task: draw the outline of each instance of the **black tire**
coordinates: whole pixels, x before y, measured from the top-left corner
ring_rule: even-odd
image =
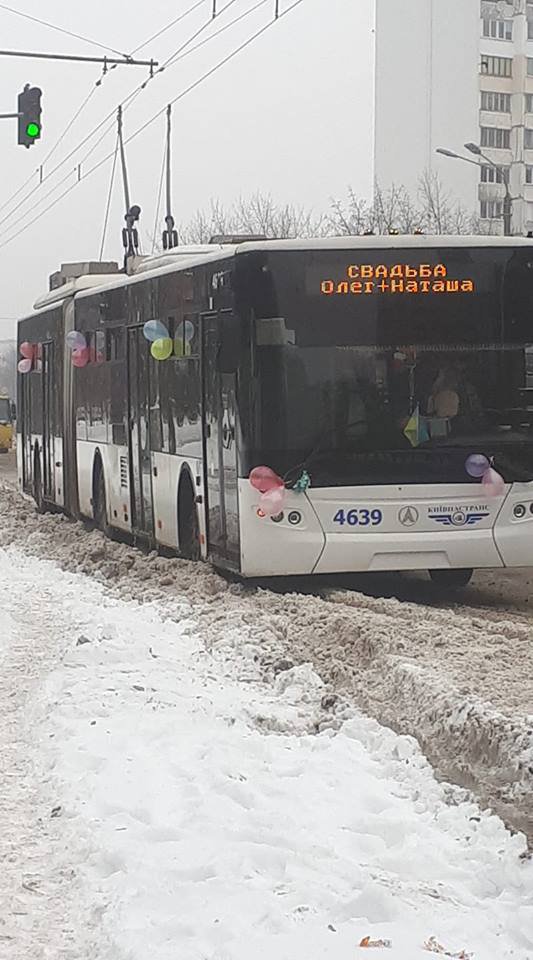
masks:
[[[449,590],[455,590],[465,588],[471,581],[473,574],[473,569],[439,569],[429,571],[430,578],[438,587]]]
[[[95,466],[93,485],[93,514],[95,526],[104,534],[109,536],[109,529],[104,471],[101,462],[98,460]]]
[[[33,495],[36,506],[37,512],[41,514],[45,512],[45,508],[43,496],[43,489],[39,454],[36,450],[34,457],[33,480]]]
[[[178,500],[178,531],[180,556],[191,561],[199,561],[201,556],[200,533],[195,495],[192,482],[188,476],[184,476],[180,482]]]

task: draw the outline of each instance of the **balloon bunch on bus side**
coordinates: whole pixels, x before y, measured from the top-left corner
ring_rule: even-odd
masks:
[[[79,331],[73,330],[66,334],[66,347],[71,350],[71,357],[73,366],[80,368],[85,367],[89,361],[89,351],[85,336]]]
[[[160,320],[154,319],[145,323],[143,329],[144,338],[151,344],[150,352],[154,360],[161,362],[167,360],[173,356],[179,358],[191,355],[192,351],[191,343],[195,335],[195,328],[193,323],[188,320],[182,321],[176,329],[174,341],[170,336],[168,329]]]
[[[261,494],[258,504],[257,514],[260,518],[269,517],[275,517],[281,514],[285,505],[287,497],[287,492],[284,480],[280,477],[270,468],[266,466],[258,466],[251,471],[249,478],[250,485]]]
[[[505,482],[502,476],[493,468],[493,461],[488,459],[484,454],[470,454],[465,463],[466,472],[474,479],[481,480],[482,486],[485,493],[490,496],[502,496],[505,490]]]
[[[41,364],[42,348],[41,344],[33,344],[27,341],[25,341],[20,344],[19,350],[21,358],[18,363],[17,368],[19,373],[23,374],[27,374],[34,370],[39,370]]]

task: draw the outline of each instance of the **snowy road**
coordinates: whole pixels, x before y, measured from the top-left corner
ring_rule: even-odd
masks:
[[[84,573],[105,584],[114,596],[127,600],[139,598],[159,602],[165,610],[179,609],[184,597],[195,605],[206,645],[215,652],[221,637],[235,636],[237,652],[245,641],[255,647],[262,676],[270,683],[281,663],[289,661],[296,665],[310,662],[326,684],[330,707],[328,722],[340,723],[345,707],[358,707],[398,732],[415,736],[440,777],[473,789],[480,800],[500,814],[508,825],[527,833],[533,844],[533,619],[506,606],[479,608],[426,606],[367,596],[353,591],[328,589],[323,597],[269,591],[229,583],[205,566],[155,556],[107,540],[60,516],[41,516],[10,487],[0,482],[0,546],[17,546],[29,554],[53,559],[65,570]]]
[[[213,642],[210,599],[124,600],[94,579],[59,571],[53,563],[32,558],[16,546],[0,551],[0,570],[8,609],[1,641],[2,845],[0,955],[7,959],[134,960],[306,960],[310,957],[350,960],[367,952],[357,946],[363,936],[392,939],[392,949],[374,949],[371,956],[407,960],[431,956],[422,946],[432,936],[452,953],[465,949],[477,960],[533,960],[533,864],[522,858],[524,839],[510,836],[501,823],[437,784],[414,742],[353,713],[334,722],[324,702],[324,687],[310,666],[278,665],[274,682],[265,682],[260,655],[261,637],[252,638],[239,622],[221,624]]]

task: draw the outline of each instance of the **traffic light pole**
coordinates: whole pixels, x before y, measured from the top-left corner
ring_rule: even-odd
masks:
[[[10,113],[0,114],[0,119],[7,119],[18,118],[23,114],[15,112],[17,113]]]

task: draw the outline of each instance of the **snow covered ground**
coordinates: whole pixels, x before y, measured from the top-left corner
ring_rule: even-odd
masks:
[[[0,483],[0,545],[22,547],[26,553],[54,559],[64,570],[84,573],[103,583],[116,598],[158,602],[167,613],[180,610],[185,596],[194,607],[207,648],[215,653],[222,638],[234,637],[237,654],[244,643],[255,647],[261,676],[270,683],[282,664],[302,665],[310,661],[326,685],[325,693],[332,705],[327,723],[341,724],[345,707],[356,706],[398,732],[415,736],[440,777],[473,789],[481,802],[498,812],[509,826],[527,833],[533,844],[533,620],[525,614],[523,604],[519,614],[507,606],[478,609],[465,606],[441,608],[370,597],[353,591],[328,589],[323,597],[267,590],[227,582],[208,567],[142,553],[123,544],[114,543],[60,516],[40,516],[10,485]]]
[[[524,856],[524,837],[509,835],[498,818],[482,812],[457,791],[437,783],[413,739],[397,735],[349,709],[332,711],[332,697],[310,665],[278,662],[267,680],[262,666],[262,632],[219,612],[219,633],[213,635],[213,596],[124,599],[94,578],[69,573],[12,545],[0,551],[5,617],[0,643],[2,663],[0,703],[2,760],[0,909],[0,956],[10,960],[275,960],[352,960],[368,952],[357,944],[366,936],[390,939],[393,947],[372,949],[369,956],[412,960],[432,956],[423,946],[432,937],[452,954],[465,950],[477,960],[533,960],[533,863]]]

